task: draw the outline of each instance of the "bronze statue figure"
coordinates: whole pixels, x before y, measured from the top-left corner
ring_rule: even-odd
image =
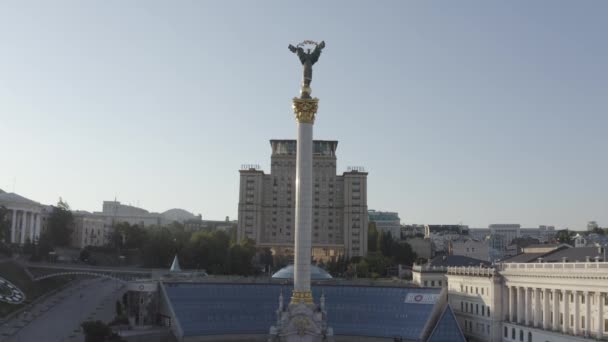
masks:
[[[306,40],[295,47],[290,44],[289,49],[291,52],[296,53],[300,60],[303,66],[303,74],[302,95],[309,98],[310,90],[310,84],[312,80],[312,67],[318,60],[322,50],[325,46],[324,40],[317,44],[316,42]],[[305,45],[316,45],[313,51],[309,47],[305,53],[303,46]]]

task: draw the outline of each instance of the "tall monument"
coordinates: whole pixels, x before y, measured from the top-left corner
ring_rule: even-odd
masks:
[[[319,305],[315,305],[311,290],[311,274],[312,222],[313,125],[318,107],[318,99],[311,97],[312,66],[318,61],[322,50],[325,46],[324,42],[317,43],[308,39],[294,46],[289,44],[289,50],[297,55],[303,67],[303,79],[300,92],[300,97],[293,98],[293,107],[297,124],[296,181],[295,232],[294,273],[294,287],[289,305],[285,308],[283,304],[283,295],[280,296],[276,325],[270,328],[270,342],[317,342],[333,340],[333,330],[327,326],[327,315],[325,311],[325,297],[321,296]]]

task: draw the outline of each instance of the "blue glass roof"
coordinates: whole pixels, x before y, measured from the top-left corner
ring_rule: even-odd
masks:
[[[453,312],[450,306],[451,305],[447,305],[430,336],[427,342],[466,342],[466,338],[465,338]]]
[[[327,280],[333,278],[327,271],[314,265],[311,265],[311,280]],[[289,265],[272,274],[272,278],[277,279],[293,279],[294,271],[294,265]]]
[[[277,284],[230,284],[196,283],[165,283],[166,291],[176,316],[185,336],[219,335],[232,334],[267,334],[271,325],[275,325],[279,294],[283,291],[286,306],[291,296],[291,287]],[[325,293],[329,327],[333,327],[335,335],[385,337],[391,338],[399,336],[409,340],[420,340],[423,330],[439,296],[440,289],[345,286],[322,285],[313,287],[313,295],[317,303],[321,293]]]

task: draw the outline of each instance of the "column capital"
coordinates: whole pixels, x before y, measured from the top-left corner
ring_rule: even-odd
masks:
[[[318,107],[318,98],[293,98],[293,104],[292,106],[298,123],[307,123],[314,124],[316,114]]]

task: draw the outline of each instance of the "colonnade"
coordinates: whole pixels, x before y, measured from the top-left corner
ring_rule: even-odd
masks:
[[[505,320],[512,323],[541,329],[579,336],[602,338],[604,334],[604,306],[606,293],[599,291],[547,288],[538,288],[525,286],[507,285],[505,311]],[[590,330],[591,324],[592,306],[595,307],[593,320],[595,329]]]
[[[41,216],[40,212],[33,211],[25,209],[7,208],[12,211],[11,218],[11,223],[10,242],[23,245],[26,241],[28,237],[31,243],[37,241],[40,235],[41,225]]]

